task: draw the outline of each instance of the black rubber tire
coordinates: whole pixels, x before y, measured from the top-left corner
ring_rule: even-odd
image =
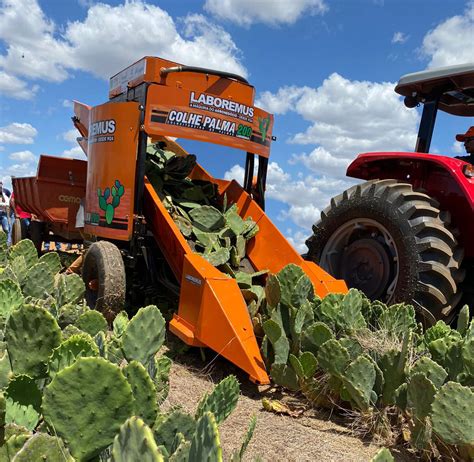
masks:
[[[414,191],[411,185],[393,180],[373,180],[353,187],[331,200],[331,205],[321,213],[321,219],[313,227],[313,235],[306,242],[308,252],[305,257],[319,264],[322,255],[326,255],[330,249],[326,247],[332,236],[346,223],[355,219],[367,219],[378,223],[386,229],[392,238],[398,255],[398,276],[394,283],[394,291],[382,301],[389,304],[405,302],[414,305],[425,324],[432,325],[437,319],[451,320],[456,313],[456,308],[462,295],[457,285],[465,278],[461,267],[463,252],[458,245],[453,231],[449,229],[450,221],[449,214],[439,210],[437,201],[422,193]],[[389,265],[396,268],[393,258]],[[363,239],[359,233],[354,239]],[[367,240],[372,236],[362,236]],[[339,279],[340,274],[332,274]]]
[[[21,221],[19,218],[15,218],[15,219],[12,225],[12,231],[11,235],[12,239],[12,243],[13,245],[19,242],[26,237],[22,231],[22,226]]]
[[[100,241],[92,244],[87,251],[85,255],[82,271],[82,275],[86,288],[86,299],[89,306],[101,312],[110,324],[115,317],[125,306],[126,280],[125,269],[121,253],[117,246],[110,242],[106,241]],[[98,290],[92,290],[88,284],[95,279],[98,283]]]
[[[42,248],[46,227],[46,223],[38,221],[34,221],[32,220],[30,224],[29,232],[30,234],[30,238],[34,244],[39,254],[42,252]]]

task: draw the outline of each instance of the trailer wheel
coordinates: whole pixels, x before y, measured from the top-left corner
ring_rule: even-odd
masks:
[[[349,286],[362,290],[369,298],[381,300],[388,304],[403,302],[413,304],[426,324],[432,324],[438,319],[451,320],[455,314],[455,308],[462,296],[457,286],[465,278],[460,266],[464,255],[449,227],[450,221],[449,215],[440,211],[437,202],[425,194],[414,191],[411,185],[393,180],[374,180],[353,187],[331,200],[331,205],[322,212],[320,221],[313,226],[313,235],[306,242],[308,248],[307,259],[315,262],[335,277],[344,279]]]
[[[12,243],[13,245],[19,242],[26,237],[22,231],[22,226],[21,221],[19,218],[15,218],[15,219],[12,225],[12,231],[11,235],[12,237]]]
[[[113,243],[105,241],[100,241],[92,244],[89,248],[85,256],[82,271],[83,279],[86,286],[86,301],[91,308],[100,311],[110,324],[113,320],[117,313],[124,309],[126,284],[125,270],[121,252]]]

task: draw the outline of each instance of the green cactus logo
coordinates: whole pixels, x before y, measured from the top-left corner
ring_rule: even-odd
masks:
[[[264,144],[266,139],[267,132],[270,126],[271,120],[270,116],[266,117],[268,118],[264,118],[258,117],[259,124],[259,128],[261,133],[262,139],[262,144]]]
[[[119,206],[121,198],[125,192],[124,187],[119,180],[115,180],[115,182],[112,188],[107,187],[102,194],[101,188],[98,188],[97,192],[99,203],[100,208],[105,211],[105,215],[106,223],[110,225],[114,218],[115,213],[115,209]],[[110,198],[111,198],[111,202],[108,202]]]

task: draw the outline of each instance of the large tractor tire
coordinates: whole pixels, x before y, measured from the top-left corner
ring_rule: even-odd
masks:
[[[87,251],[85,255],[82,271],[82,275],[86,288],[86,300],[89,306],[101,312],[110,324],[117,314],[124,309],[125,303],[126,282],[125,269],[122,256],[120,251],[113,243],[105,241],[100,241],[92,244]]]
[[[26,233],[23,232],[21,221],[19,218],[15,218],[12,225],[12,234],[11,232],[12,239],[12,243],[13,245],[19,242],[23,239],[26,238]]]
[[[455,314],[455,308],[462,296],[457,285],[465,278],[461,266],[463,254],[450,227],[450,215],[439,210],[437,202],[425,194],[414,191],[411,185],[393,180],[374,180],[353,187],[331,200],[331,205],[322,212],[320,221],[313,226],[313,235],[306,242],[309,249],[306,258],[315,262],[335,277],[344,279],[349,287],[359,288],[371,299],[377,299],[389,304],[404,302],[413,304],[426,325],[431,325],[438,319],[451,320]]]

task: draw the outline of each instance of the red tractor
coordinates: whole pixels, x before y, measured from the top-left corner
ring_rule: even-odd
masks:
[[[365,180],[332,199],[329,206],[321,214],[321,219],[313,227],[313,234],[306,242],[308,248],[307,259],[314,261],[336,278],[344,279],[349,286],[359,288],[372,299],[377,299],[389,304],[404,302],[414,304],[425,324],[431,324],[439,318],[451,322],[461,304],[474,301],[474,166],[468,161],[473,157],[461,159],[428,153],[438,110],[467,118],[460,125],[463,131],[474,122],[474,63],[404,75],[394,90],[404,97],[405,106],[412,108],[424,104],[415,152],[381,152],[360,154],[348,167],[347,176]]]

